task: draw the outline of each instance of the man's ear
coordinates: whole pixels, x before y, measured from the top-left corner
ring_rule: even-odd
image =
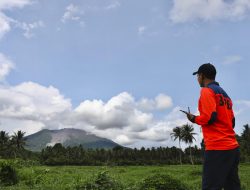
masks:
[[[205,75],[202,73],[200,74],[202,81],[205,79]]]

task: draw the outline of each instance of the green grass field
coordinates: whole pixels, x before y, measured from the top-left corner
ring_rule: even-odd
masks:
[[[127,187],[130,187],[142,180],[144,178],[151,175],[160,173],[163,174],[167,174],[182,181],[183,183],[188,185],[191,189],[196,190],[201,190],[201,174],[202,166],[200,165],[190,166],[192,165],[171,165],[169,166],[137,166],[115,167],[106,167],[84,166],[60,166],[56,167],[42,166],[22,167],[18,169],[18,176],[20,176],[20,180],[18,184],[14,186],[4,187],[0,187],[0,189],[5,190],[26,190],[30,189],[34,190],[38,189],[43,190],[68,190],[75,189],[76,185],[83,184],[87,180],[92,179],[98,172],[103,171],[108,171],[110,175],[114,178],[119,181]],[[250,164],[241,164],[239,170],[240,168],[240,177],[242,185],[244,188],[244,190],[250,190]]]

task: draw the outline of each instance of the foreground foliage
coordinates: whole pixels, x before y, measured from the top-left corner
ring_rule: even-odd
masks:
[[[18,183],[18,179],[16,170],[12,164],[9,162],[5,161],[0,163],[0,184],[2,184],[4,186],[14,185]]]
[[[174,178],[169,175],[165,174],[155,174],[155,175],[147,177],[147,178],[143,180],[139,186],[138,190],[153,190],[151,189],[158,190],[187,190],[189,189],[186,184],[185,186],[180,180]]]
[[[116,180],[109,175],[108,172],[109,171],[101,171],[103,172],[99,172],[94,178],[90,178],[89,181],[85,182],[82,186],[76,186],[76,189],[79,190],[120,190],[124,189],[121,183]]]
[[[186,190],[201,190],[201,181],[202,165],[177,165],[155,166],[117,166],[113,167],[93,166],[47,166],[37,165],[33,162],[24,162],[20,160],[7,161],[11,162],[17,173],[18,183],[14,185],[8,186],[0,184],[0,190],[20,190],[29,189],[36,190],[40,189],[53,190],[102,190],[103,187],[108,190],[114,189],[121,190],[119,189],[128,190],[141,190],[145,187],[153,187],[149,190],[157,190],[157,185],[176,184],[176,187],[180,187],[177,185],[182,185],[186,187]],[[239,170],[242,186],[244,190],[250,190],[250,183],[249,179],[250,173],[250,164],[241,164]]]

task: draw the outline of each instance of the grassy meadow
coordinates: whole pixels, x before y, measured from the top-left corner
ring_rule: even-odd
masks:
[[[1,190],[24,190],[29,189],[36,190],[65,190],[82,189],[78,188],[87,181],[94,179],[99,172],[105,171],[114,179],[120,182],[126,190],[133,189],[139,183],[144,179],[149,176],[160,174],[167,174],[176,179],[180,180],[192,190],[201,190],[201,177],[202,165],[178,165],[156,166],[116,166],[112,167],[94,166],[42,166],[34,165],[32,166],[27,166],[17,167],[17,173],[19,180],[18,184],[11,186],[4,187],[0,187]],[[239,168],[240,177],[243,189],[246,190],[250,190],[250,164],[241,164]]]

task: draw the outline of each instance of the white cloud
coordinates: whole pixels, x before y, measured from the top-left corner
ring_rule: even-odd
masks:
[[[177,145],[175,141],[174,143],[170,137],[170,132],[171,134],[173,128],[177,126],[184,125],[187,121],[184,116],[180,113],[177,120],[153,120],[153,119],[147,122],[147,127],[142,130],[138,131],[136,127],[129,126],[127,127],[119,128],[115,128],[99,129],[93,126],[91,127],[86,127],[88,128],[81,126],[80,128],[88,131],[99,136],[107,138],[112,140],[119,144],[126,146],[130,146],[132,147],[141,143],[142,142],[144,142],[146,147],[147,142],[149,144],[155,143],[153,144],[160,146],[161,144],[165,142],[167,146],[168,145]],[[173,114],[172,111],[171,114]]]
[[[148,128],[148,129],[138,133],[135,136],[139,139],[155,141],[163,141],[168,140],[172,131],[172,127],[166,122],[161,121],[154,124],[154,125]]]
[[[242,114],[247,111],[249,111],[250,107],[250,101],[248,100],[236,100],[234,103],[236,109],[235,110],[235,115],[238,116]]]
[[[120,126],[120,127],[115,126],[107,128],[103,128],[95,126],[95,124],[91,123],[82,123],[79,127],[99,136],[111,139],[116,142],[123,145],[132,147],[137,144],[140,144],[140,142],[152,143],[160,145],[164,143],[168,145],[178,145],[170,139],[170,134],[175,126],[180,126],[187,123],[187,120],[183,114],[179,111],[180,107],[175,107],[163,120],[155,119],[154,120],[153,116],[147,119],[142,119],[145,127],[138,130],[138,124],[135,119],[136,117],[132,120],[130,120],[129,125]],[[197,141],[198,146],[202,138],[198,126],[195,130],[198,134]],[[124,113],[125,117],[131,115],[130,113]],[[117,121],[113,120],[114,123],[117,123]],[[79,123],[80,121],[78,118],[77,120]],[[124,121],[119,121],[122,123]],[[98,119],[97,117],[96,115],[96,119]],[[139,111],[142,113],[144,112]],[[83,120],[86,121],[86,119]]]
[[[99,11],[105,12],[109,11],[114,10],[121,6],[121,5],[120,1],[116,0],[111,0],[111,1],[107,3],[103,1],[102,3],[104,4],[95,5],[91,5],[86,7],[85,8],[86,11],[95,12],[101,12]]]
[[[5,118],[1,117],[0,130],[3,130],[8,132],[9,133],[13,133],[18,131],[19,130],[24,131],[26,136],[34,133],[40,130],[44,127],[45,127],[44,123],[38,121],[28,120],[23,120],[11,118]]]
[[[14,65],[11,60],[4,55],[5,54],[0,53],[0,81],[4,81],[6,77],[14,67]]]
[[[143,98],[137,103],[139,109],[141,109],[145,111],[160,110],[164,110],[170,108],[173,104],[172,99],[171,97],[164,94],[159,94],[155,99],[151,99]]]
[[[239,100],[235,101],[235,103],[240,104],[246,106],[250,108],[250,101],[248,100]]]
[[[136,103],[133,97],[127,92],[123,92],[118,95],[113,97],[106,103],[101,100],[95,100],[91,101],[87,100],[81,103],[75,110],[78,119],[86,122],[90,125],[97,126],[95,127],[99,129],[116,128],[122,128],[126,127],[133,126],[133,128],[137,130],[141,130],[146,127],[147,123],[152,119],[152,114],[144,113],[136,109]]]
[[[65,11],[61,19],[61,22],[65,23],[69,21],[74,21],[78,22],[81,27],[85,27],[86,26],[86,22],[83,20],[83,16],[88,13],[104,12],[108,12],[109,11],[114,10],[121,6],[121,3],[117,0],[112,0],[111,2],[100,5],[94,5],[82,6],[70,3],[65,9]]]
[[[0,86],[0,120],[3,124],[7,131],[15,131],[20,129],[24,130],[28,134],[36,132],[42,128],[46,127],[52,129],[58,129],[66,127],[71,127],[68,120],[70,119],[71,109],[72,105],[69,99],[65,99],[63,95],[60,94],[59,90],[51,86],[47,87],[31,82],[25,82],[16,86]]]
[[[155,109],[156,102],[155,101],[155,100],[144,98],[142,98],[137,104],[139,109],[141,109],[146,111],[150,111]]]
[[[233,55],[225,57],[223,62],[222,63],[226,65],[238,63],[242,60],[242,57],[238,55]]]
[[[64,22],[72,20],[74,21],[78,21],[82,18],[80,17],[85,13],[80,9],[81,8],[73,4],[71,4],[67,6],[66,9],[66,10],[62,17],[61,21]]]
[[[175,23],[181,23],[193,21],[197,20],[208,21],[227,19],[233,20],[242,19],[247,16],[250,9],[250,0],[233,0],[231,1],[221,0],[173,0],[173,7],[171,11],[170,12],[170,19]]]
[[[71,104],[69,99],[64,99],[64,97],[60,94],[59,90],[51,86],[49,87],[45,87],[35,83],[31,82],[26,82],[19,85],[11,87],[7,86],[0,88],[0,114],[1,118],[17,119],[24,120],[30,120],[39,121],[43,122],[51,120],[57,115],[62,113],[71,109]]]
[[[134,143],[136,141],[134,141],[127,136],[122,134],[123,135],[119,135],[113,140],[117,143],[125,146],[127,145],[130,145]]]
[[[103,8],[107,10],[115,9],[121,6],[120,2],[119,1],[115,1],[111,3],[105,7]]]
[[[0,39],[8,32],[9,32],[11,28],[9,22],[8,18],[2,13],[0,11]]]
[[[161,110],[166,109],[172,106],[173,105],[172,100],[172,98],[171,97],[164,94],[160,94],[155,98],[156,104],[157,109]]]
[[[11,24],[13,24],[14,22],[15,26],[16,26],[24,30],[25,31],[24,34],[25,37],[29,38],[34,35],[33,34],[31,31],[36,28],[40,27],[42,27],[40,26],[44,24],[40,21],[28,24],[23,22],[23,23],[16,20],[7,16],[4,12],[4,11],[9,10],[11,10],[15,8],[22,8],[27,5],[32,4],[33,0],[1,0],[0,3],[0,39],[7,33],[11,30]]]
[[[0,3],[0,10],[3,10],[15,8],[21,8],[27,5],[32,3],[32,0],[1,0]]]
[[[249,111],[250,113],[250,100],[237,100],[235,101],[234,102],[234,113],[236,120],[236,124],[235,129],[237,133],[237,134],[241,134],[243,129],[243,125],[248,124],[246,123],[250,124]]]
[[[147,28],[146,26],[139,26],[138,29],[138,33],[137,31],[138,35],[140,35],[144,34],[144,33]]]
[[[33,30],[46,26],[45,25],[43,22],[44,21],[39,20],[41,21],[36,21],[32,23],[30,23],[15,21],[14,20],[11,22],[14,22],[16,26],[17,27],[23,30],[24,31],[23,36],[24,34],[24,37],[28,38],[28,39],[33,37],[34,35]]]

